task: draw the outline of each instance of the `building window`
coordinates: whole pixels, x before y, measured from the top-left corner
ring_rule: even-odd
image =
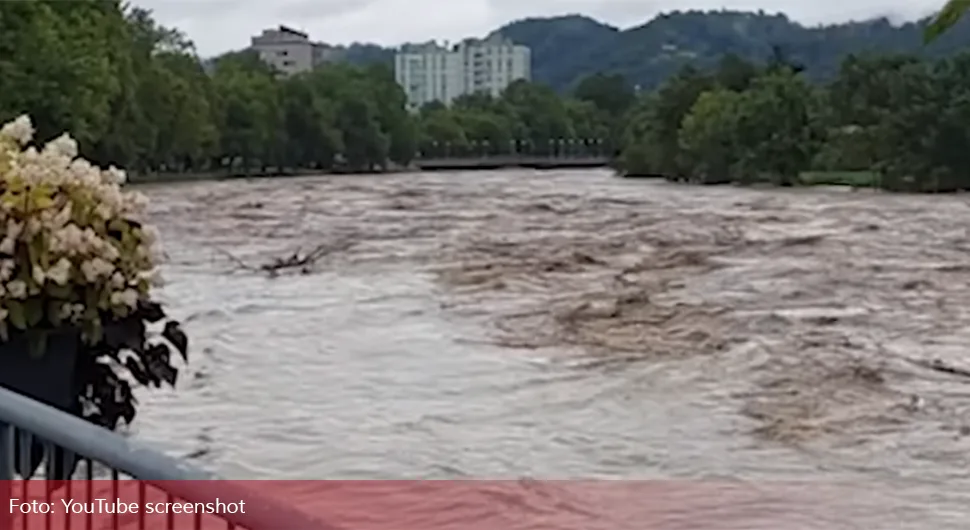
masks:
[[[285,60],[287,61],[283,61],[283,66],[286,67],[290,67],[294,66],[295,62],[290,60]]]
[[[288,56],[288,50],[280,50],[282,51],[278,51],[277,54],[279,56]]]

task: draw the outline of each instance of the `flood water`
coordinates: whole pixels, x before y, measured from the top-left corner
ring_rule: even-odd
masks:
[[[603,171],[506,171],[212,182],[146,186],[168,255],[164,296],[193,339],[191,360],[175,393],[145,393],[136,428],[138,437],[231,478],[402,479],[487,478],[588,478],[672,480],[693,492],[665,507],[664,528],[959,528],[970,518],[970,372],[970,293],[970,200],[965,196],[919,197],[833,190],[764,190],[692,187],[618,179]],[[801,488],[775,508],[789,515],[810,495],[827,493],[828,499],[796,519],[754,520],[770,505],[718,503],[715,483],[750,484],[771,492],[781,482]],[[286,268],[273,277],[258,268],[296,253],[316,255],[311,267]]]

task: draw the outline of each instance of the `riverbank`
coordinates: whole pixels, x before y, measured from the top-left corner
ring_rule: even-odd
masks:
[[[129,177],[130,183],[139,184],[247,179],[282,178],[327,175],[366,175],[432,171],[487,171],[520,169],[543,170],[578,169],[600,169],[606,167],[608,161],[601,157],[575,158],[525,157],[496,157],[476,159],[439,159],[416,161],[407,166],[400,166],[368,171],[301,169],[281,171],[277,170],[242,173],[227,171],[189,172],[169,172],[145,174],[132,173]]]
[[[607,167],[611,164],[608,156],[559,156],[514,154],[512,155],[497,155],[473,158],[444,158],[415,160],[411,165],[416,171],[470,171],[477,170],[486,171],[510,169],[554,170],[561,169],[598,169]]]
[[[861,188],[881,188],[881,179],[879,173],[868,171],[807,171],[800,174],[795,185],[809,187],[838,187]],[[668,179],[663,175],[651,175],[623,174],[624,178],[637,179]],[[754,187],[775,187],[765,184]]]
[[[384,170],[368,171],[327,171],[316,169],[303,169],[279,171],[278,170],[243,173],[224,171],[190,172],[168,172],[145,174],[133,173],[129,175],[129,182],[136,184],[142,184],[205,181],[238,180],[273,178],[286,178],[325,175],[367,175],[401,173],[411,171],[411,168],[393,168]]]

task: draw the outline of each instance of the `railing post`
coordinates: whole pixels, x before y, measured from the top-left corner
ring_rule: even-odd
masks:
[[[14,471],[14,450],[13,427],[6,422],[0,421],[0,481],[8,481],[13,479]]]
[[[9,504],[13,494],[12,487],[12,482],[14,475],[14,428],[8,423],[0,421],[0,505],[0,530],[9,530],[13,528],[13,515],[9,509]]]

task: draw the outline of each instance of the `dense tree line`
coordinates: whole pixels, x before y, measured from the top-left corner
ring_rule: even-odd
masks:
[[[334,64],[286,79],[250,53],[229,53],[203,65],[182,33],[159,26],[147,12],[112,0],[0,2],[0,121],[27,111],[35,119],[42,140],[69,130],[82,144],[86,156],[101,164],[118,164],[136,173],[207,172],[251,173],[311,169],[317,171],[366,171],[407,164],[417,157],[498,155],[513,152],[547,155],[618,154],[617,165],[628,174],[647,174],[706,183],[803,184],[805,173],[855,172],[874,176],[886,189],[944,191],[966,187],[961,169],[970,159],[970,55],[933,60],[912,56],[849,56],[829,83],[813,83],[804,66],[775,46],[766,61],[749,61],[730,53],[713,68],[687,66],[655,90],[636,93],[623,75],[587,75],[566,97],[539,83],[515,82],[499,98],[481,94],[462,97],[449,106],[430,104],[416,113],[408,112],[404,94],[385,65]]]
[[[67,129],[78,138],[86,156],[98,162],[118,164],[139,173],[233,169],[244,172],[267,167],[310,166],[330,169],[337,163],[356,170],[384,164],[386,160],[406,160],[413,152],[414,126],[404,109],[403,98],[387,69],[338,66],[293,79],[281,79],[253,54],[235,53],[216,58],[207,73],[188,40],[178,32],[159,26],[145,10],[124,7],[118,0],[92,0],[69,2],[5,2],[0,5],[0,116],[3,120],[26,111],[33,116],[41,138],[48,138]]]
[[[500,97],[473,96],[462,98],[449,108],[432,105],[416,114],[406,111],[405,97],[386,65],[335,64],[293,77],[280,77],[256,56],[246,52],[231,53],[202,64],[184,35],[158,25],[146,10],[126,7],[116,0],[0,2],[0,119],[8,119],[26,111],[32,115],[43,139],[67,130],[78,138],[86,156],[102,164],[117,164],[137,173],[223,171],[243,173],[309,168],[328,171],[366,171],[409,162],[416,156],[451,155],[521,151],[543,153],[604,147],[622,110],[597,106],[596,84],[617,83],[613,78],[594,79],[589,97],[562,98],[546,87],[524,82],[515,83]],[[621,79],[620,98],[633,98]]]
[[[594,75],[588,78],[568,97],[559,97],[549,86],[521,81],[513,83],[497,98],[482,94],[465,95],[457,99],[448,107],[438,103],[428,105],[419,112],[419,153],[432,156],[460,155],[469,153],[496,154],[514,153],[563,156],[596,155],[610,155],[619,138],[618,133],[624,114],[635,99],[634,92],[621,76]]]
[[[910,56],[848,57],[843,63],[835,80],[822,86],[809,83],[798,67],[780,60],[761,68],[732,56],[725,57],[718,70],[707,74],[691,68],[684,69],[655,92],[639,100],[628,116],[620,165],[629,174],[656,175],[702,183],[770,183],[789,186],[806,182],[805,175],[833,175],[848,172],[870,176],[865,184],[903,191],[950,191],[970,188],[970,128],[970,54],[933,61]]]

